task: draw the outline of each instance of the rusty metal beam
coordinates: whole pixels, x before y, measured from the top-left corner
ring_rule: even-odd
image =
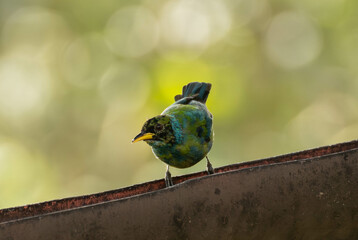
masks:
[[[0,239],[173,239],[358,239],[358,141],[353,141],[262,160],[232,165],[216,169],[218,173],[208,176],[203,172],[174,178],[175,186],[164,190],[164,180],[156,181],[114,191],[54,201],[17,208],[0,210]]]

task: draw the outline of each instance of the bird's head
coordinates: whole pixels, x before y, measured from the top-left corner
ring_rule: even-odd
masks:
[[[170,117],[166,115],[160,115],[150,119],[145,122],[140,133],[132,140],[132,144],[133,143],[144,140],[145,141],[150,145],[155,147],[156,146],[162,146],[175,143],[175,137],[171,122],[171,117]]]

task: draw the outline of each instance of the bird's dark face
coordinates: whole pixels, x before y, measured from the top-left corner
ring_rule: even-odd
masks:
[[[171,144],[175,143],[175,137],[173,129],[171,123],[170,117],[165,115],[160,115],[146,121],[142,128],[141,133],[140,133],[132,140],[132,144],[133,143],[143,140],[145,141],[150,145],[167,144]]]

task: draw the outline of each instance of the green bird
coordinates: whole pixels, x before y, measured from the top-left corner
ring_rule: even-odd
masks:
[[[207,169],[210,174],[215,173],[207,156],[213,144],[213,116],[208,110],[205,104],[211,88],[211,83],[206,83],[192,82],[183,87],[182,94],[175,96],[175,102],[167,108],[161,114],[150,119],[145,122],[140,133],[131,141],[134,143],[143,140],[150,145],[155,156],[162,161],[167,164],[165,179],[166,186],[173,186],[169,166],[180,168],[187,168],[194,165],[206,157],[207,161]]]

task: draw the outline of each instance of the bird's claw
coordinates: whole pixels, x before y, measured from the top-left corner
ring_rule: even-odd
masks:
[[[210,162],[207,156],[206,155],[207,163],[207,170],[208,174],[214,174],[214,170],[211,163]]]
[[[169,171],[169,167],[168,165],[167,170],[165,176],[165,181],[166,187],[169,187],[174,185],[171,177],[171,173]]]

